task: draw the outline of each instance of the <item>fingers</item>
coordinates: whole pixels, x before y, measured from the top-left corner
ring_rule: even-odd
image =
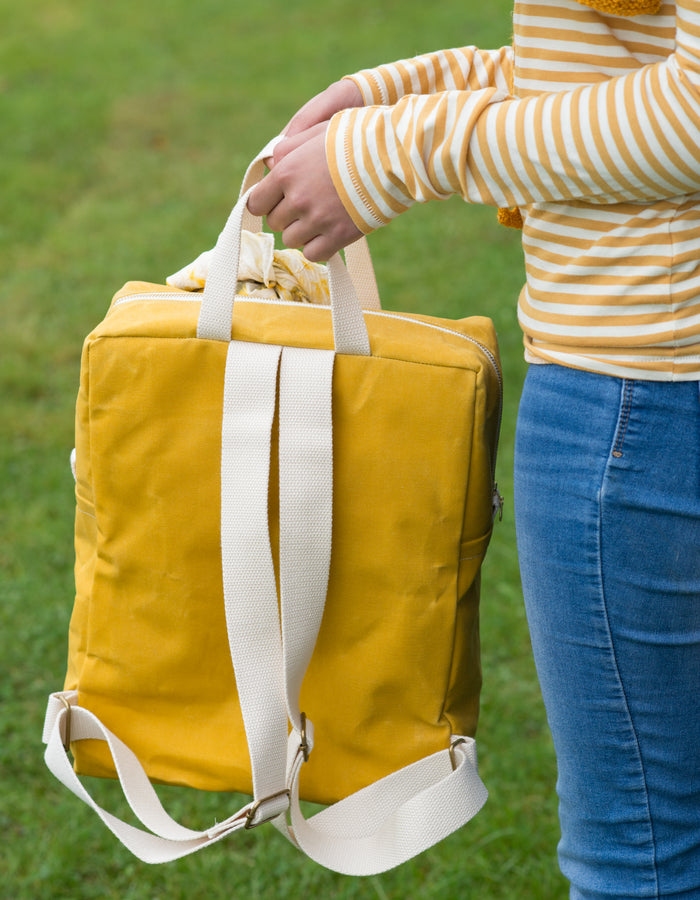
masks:
[[[297,132],[293,136],[289,137],[285,134],[281,140],[277,143],[273,152],[273,156],[264,160],[266,166],[270,171],[286,156],[307,140],[321,133],[325,133],[328,122],[322,122],[306,130]]]
[[[268,224],[272,230],[283,231],[298,219],[303,218],[308,221],[315,197],[317,184],[321,184],[328,191],[335,194],[325,158],[325,124],[313,129],[311,138],[306,132],[289,140],[290,147],[288,152],[281,155],[276,165],[253,190],[248,200],[248,208],[254,216],[268,216]],[[304,238],[314,237],[307,232]]]
[[[334,114],[342,110],[363,105],[363,96],[358,86],[350,79],[343,79],[332,84],[322,92],[311,99],[295,114],[282,131],[285,140],[278,144],[272,157],[265,159],[265,164],[270,171],[288,153],[299,144],[288,142],[304,134],[310,136],[315,127],[325,127]]]
[[[331,221],[326,225],[317,225],[312,218],[303,217],[292,221],[282,232],[282,240],[285,246],[302,250],[306,259],[312,262],[325,262],[338,251],[357,240],[361,235],[350,219],[343,218]]]
[[[361,234],[344,208],[332,182],[325,156],[325,125],[309,130],[316,133],[311,137],[299,135],[297,139],[290,139],[290,148],[269,174],[252,190],[247,207],[256,216],[267,216],[267,223],[271,230],[281,232],[284,245],[302,249],[310,261],[325,261],[336,251],[357,239]]]
[[[291,119],[284,131],[286,136],[291,137],[307,130],[322,122],[327,122],[335,113],[348,108],[363,105],[363,98],[360,90],[352,79],[341,79],[330,86],[307,102]]]
[[[354,225],[350,219],[331,234],[320,234],[305,243],[302,248],[305,257],[312,262],[326,262],[336,253],[358,239],[362,234]]]
[[[269,214],[284,198],[284,192],[282,186],[277,179],[272,172],[266,176],[255,186],[248,199],[247,204],[248,210],[255,216],[264,216]]]
[[[295,150],[305,142],[321,135],[325,135],[328,123],[323,121],[307,129],[300,131],[289,137],[285,135],[284,139],[277,144],[273,153],[273,165],[268,167],[271,169],[282,161],[287,155]]]

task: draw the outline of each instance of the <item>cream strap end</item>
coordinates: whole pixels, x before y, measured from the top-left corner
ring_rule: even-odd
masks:
[[[286,834],[307,856],[327,868],[345,875],[364,875],[379,874],[405,862],[442,840],[464,825],[480,811],[487,799],[488,793],[478,774],[475,741],[468,737],[455,737],[450,748],[439,752],[395,772],[323,810],[308,820],[304,819],[299,803],[299,776],[305,758],[300,751],[293,759],[290,774],[290,823]],[[279,829],[284,820],[281,816],[272,823]],[[291,733],[290,742],[298,741],[297,733]]]
[[[222,839],[232,832],[258,824],[264,815],[265,822],[285,811],[288,805],[287,795],[271,799],[265,807],[252,801],[226,819],[203,831],[191,830],[179,824],[167,814],[140,763],[130,749],[104,726],[96,716],[79,705],[76,692],[69,691],[50,694],[44,726],[45,760],[47,767],[60,782],[95,811],[106,826],[133,854],[143,861],[151,864],[168,862],[190,854]],[[84,739],[99,740],[107,743],[126,799],[135,815],[148,830],[138,828],[109,813],[93,799],[75,773],[65,748],[69,742]]]

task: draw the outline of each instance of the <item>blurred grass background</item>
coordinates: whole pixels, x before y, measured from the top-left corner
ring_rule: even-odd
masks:
[[[383,302],[389,308],[456,317],[477,313],[493,317],[500,335],[506,390],[498,480],[507,503],[488,555],[482,591],[484,687],[479,739],[481,771],[492,795],[484,811],[463,830],[407,865],[381,876],[355,880],[327,872],[304,859],[270,829],[239,836],[193,857],[153,869],[130,857],[89,810],[55,783],[43,766],[40,737],[46,694],[62,685],[72,592],[73,485],[68,463],[73,441],[73,411],[82,339],[103,316],[112,295],[128,279],[161,280],[213,244],[234,199],[247,162],[308,97],[348,71],[432,49],[470,43],[490,48],[510,41],[509,0],[490,3],[340,0],[256,0],[93,3],[86,0],[33,0],[25,5],[0,0],[4,27],[0,33],[0,316],[0,827],[3,832],[0,895],[8,900],[271,898],[300,896],[421,900],[449,896],[478,900],[564,897],[565,889],[556,867],[555,765],[532,663],[519,586],[511,500],[512,440],[524,363],[514,307],[523,275],[517,232],[497,227],[494,210],[469,207],[458,199],[414,209],[370,240]],[[164,789],[166,806],[189,823],[204,825],[233,811],[237,799]],[[111,785],[97,784],[94,789],[112,798]]]

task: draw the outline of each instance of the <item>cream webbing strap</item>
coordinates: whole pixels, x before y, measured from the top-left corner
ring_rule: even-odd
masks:
[[[249,815],[255,806],[253,800],[235,814],[205,831],[195,831],[181,826],[167,814],[136,756],[90,712],[77,705],[77,692],[58,692],[50,696],[44,725],[45,763],[57,779],[95,811],[110,830],[135,856],[148,863],[161,863],[171,861],[194,852],[219,840],[231,833],[246,827]],[[71,740],[89,739],[105,741],[111,753],[125,797],[137,817],[150,831],[145,831],[125,822],[104,809],[91,797],[74,772],[63,745],[69,730]],[[271,816],[287,808],[286,800],[274,809],[266,807],[265,816]]]
[[[332,454],[331,400],[333,355],[322,351],[287,348],[283,349],[280,379],[280,564],[282,636],[288,716],[294,727],[289,740],[290,827],[282,816],[273,823],[305,853],[323,866],[345,874],[370,875],[390,869],[437,843],[471,819],[485,803],[488,794],[478,775],[475,744],[471,738],[455,738],[453,750],[444,750],[396,772],[305,820],[299,806],[299,780],[304,761],[299,693],[323,616],[331,552]],[[313,751],[313,723],[305,722],[308,751]]]
[[[345,261],[362,306],[365,309],[382,310],[381,303],[373,265],[366,237],[363,236],[353,243],[347,246],[344,251]]]
[[[312,655],[325,608],[331,556],[333,507],[333,455],[332,384],[335,355],[333,351],[313,350],[285,347],[282,353],[279,406],[279,446],[280,598],[286,713],[298,733],[302,730],[299,706],[301,685]]]
[[[290,793],[287,785],[288,705],[295,710],[291,718],[300,745],[303,728],[298,707],[298,694],[323,614],[330,561],[332,518],[332,392],[333,351],[311,351],[234,341],[228,344],[223,403],[221,466],[221,531],[223,591],[229,646],[250,756],[254,795],[252,801],[224,821],[202,832],[183,827],[167,814],[135,754],[91,712],[79,706],[77,692],[62,692],[50,696],[44,731],[46,765],[61,782],[96,811],[106,826],[139,858],[150,863],[167,862],[196,851],[239,829],[255,826],[287,813]],[[104,740],[108,745],[123,792],[134,814],[149,831],[125,823],[95,802],[76,775],[63,744],[84,739]],[[283,356],[280,378],[280,474],[286,487],[280,490],[281,517],[287,538],[280,550],[280,576],[289,583],[282,612],[287,640],[283,661],[279,606],[269,537],[268,504],[272,425],[276,407],[278,370]],[[304,579],[288,578],[289,569],[304,568]],[[309,722],[308,737],[311,746],[312,727]]]
[[[488,794],[478,775],[475,744],[472,738],[456,738],[451,750],[443,750],[396,772],[318,813],[308,820],[304,820],[299,804],[298,778],[303,759],[298,753],[291,771],[290,835],[297,846],[318,863],[337,872],[350,875],[378,874],[406,861],[442,840],[468,822],[485,804]]]
[[[277,590],[269,535],[268,504],[272,425],[276,406],[277,380],[281,347],[254,343],[230,342],[228,346],[223,405],[221,452],[221,553],[224,603],[230,651],[251,763],[254,797],[259,799],[280,794],[286,790],[286,749],[288,732]]]

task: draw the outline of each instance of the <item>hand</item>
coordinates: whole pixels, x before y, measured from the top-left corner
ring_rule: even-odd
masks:
[[[286,125],[282,132],[285,138],[291,138],[312,128],[322,122],[328,122],[336,112],[346,109],[363,105],[363,98],[360,90],[351,79],[341,79],[330,86],[304,104]],[[277,145],[273,157],[265,160],[267,167],[271,170],[290,150],[285,139]]]
[[[330,86],[307,102],[292,118],[283,132],[287,137],[291,137],[300,132],[306,131],[321,122],[327,122],[337,112],[346,109],[363,105],[363,98],[360,90],[352,79],[341,79]]]
[[[274,167],[253,190],[248,201],[248,208],[253,215],[266,217],[270,230],[282,232],[283,243],[288,247],[302,249],[307,259],[316,262],[328,260],[334,253],[359,238],[361,233],[345,209],[334,187],[326,159],[325,138],[327,122],[323,121],[306,130],[299,132],[276,148]],[[278,160],[278,148],[283,150]]]

